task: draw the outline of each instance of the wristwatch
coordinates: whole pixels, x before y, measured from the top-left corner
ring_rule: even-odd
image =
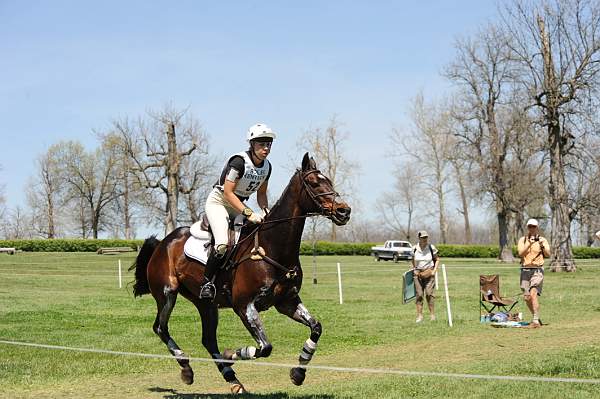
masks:
[[[243,216],[250,217],[248,216],[252,215],[253,211],[251,208],[247,207],[242,211]]]

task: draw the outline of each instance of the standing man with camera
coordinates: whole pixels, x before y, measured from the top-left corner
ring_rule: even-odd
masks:
[[[550,253],[549,244],[547,240],[539,235],[539,222],[535,219],[529,219],[527,222],[527,235],[519,239],[518,244],[518,254],[521,259],[521,265],[520,286],[523,292],[525,301],[533,316],[531,327],[536,328],[541,326],[539,315],[539,309],[540,307],[538,299],[542,292],[544,273],[544,257],[549,257]]]

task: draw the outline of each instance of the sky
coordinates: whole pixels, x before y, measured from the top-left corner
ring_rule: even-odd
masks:
[[[288,181],[290,156],[299,162],[303,154],[297,147],[298,139],[306,129],[325,126],[335,114],[349,136],[344,148],[349,158],[362,165],[353,194],[360,199],[363,212],[374,215],[377,198],[392,185],[396,171],[389,157],[391,129],[408,127],[407,110],[411,100],[420,90],[430,97],[444,96],[450,86],[439,73],[454,56],[453,41],[458,37],[468,35],[497,14],[494,0],[442,1],[310,1],[294,2],[272,1],[186,1],[168,2],[146,1],[0,1],[0,184],[4,184],[9,207],[25,204],[25,187],[34,170],[35,158],[58,140],[79,140],[90,149],[98,144],[93,130],[108,130],[112,120],[126,116],[135,117],[168,104],[189,110],[210,136],[214,154],[230,154],[244,149],[246,128],[257,122],[268,123],[279,135],[270,158],[275,168],[269,188],[276,197]]]

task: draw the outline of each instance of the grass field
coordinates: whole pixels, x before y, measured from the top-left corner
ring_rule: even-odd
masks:
[[[438,293],[437,321],[415,325],[415,304],[401,305],[401,273],[408,268],[407,263],[375,262],[369,257],[319,257],[318,262],[318,285],[311,284],[311,258],[303,259],[306,277],[301,296],[312,313],[322,321],[324,332],[312,364],[349,367],[392,368],[401,370],[480,374],[585,378],[600,379],[600,261],[580,261],[577,274],[546,274],[541,316],[547,325],[537,330],[491,328],[478,322],[478,274],[500,273],[502,281],[501,289],[506,294],[518,293],[518,265],[500,265],[493,260],[455,259],[446,261],[454,320],[454,328],[447,326],[442,289]],[[21,253],[13,256],[0,255],[0,339],[120,351],[167,354],[166,348],[151,330],[156,308],[152,298],[133,299],[129,288],[118,289],[117,257],[75,253]],[[192,363],[196,373],[194,386],[184,385],[179,378],[179,368],[174,360],[150,359],[90,353],[80,353],[0,344],[0,398],[106,397],[111,398],[226,398],[229,388],[212,364]],[[309,370],[304,387],[294,387],[289,380],[287,369],[256,366],[248,362],[235,366],[239,378],[252,393],[251,398],[450,398],[483,397],[600,398],[600,385],[569,383],[500,381],[355,373]],[[262,315],[274,348],[270,362],[294,363],[308,333],[307,329],[270,310]],[[199,317],[189,302],[180,298],[171,319],[170,331],[187,355],[202,357],[208,356],[200,343]],[[218,334],[221,349],[255,344],[231,310],[223,310]],[[337,261],[342,263],[344,286],[344,305],[339,305],[336,269]],[[125,269],[132,261],[133,255],[120,256]],[[124,281],[131,281],[131,274],[125,274]],[[527,314],[525,306],[518,308]]]

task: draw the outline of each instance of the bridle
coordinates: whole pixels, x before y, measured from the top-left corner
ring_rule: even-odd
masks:
[[[309,197],[313,202],[319,209],[319,214],[326,217],[331,217],[334,212],[334,208],[333,203],[335,203],[336,198],[340,197],[340,194],[334,190],[321,193],[316,193],[312,190],[310,186],[306,180],[309,175],[314,174],[318,174],[324,178],[329,184],[333,189],[333,184],[329,178],[325,176],[317,169],[311,170],[303,173],[300,169],[297,169],[303,187],[306,191]],[[324,208],[321,204],[317,199],[322,196],[327,196],[329,195],[333,195],[332,203],[332,207],[329,209]]]
[[[340,195],[337,191],[333,190],[333,184],[329,178],[325,176],[317,169],[304,172],[298,168],[296,172],[302,182],[302,186],[307,193],[309,197],[318,208],[320,212],[313,212],[302,215],[269,220],[265,220],[253,229],[247,236],[243,238],[235,245],[235,249],[230,253],[230,257],[234,256],[240,244],[252,238],[254,239],[254,247],[251,252],[251,255],[235,262],[231,267],[234,267],[243,262],[249,259],[256,260],[262,260],[285,273],[286,279],[293,279],[297,277],[297,272],[296,267],[288,268],[266,255],[265,251],[259,246],[259,232],[267,225],[272,224],[276,224],[297,219],[304,219],[313,216],[324,216],[330,218],[334,216],[334,208],[333,204]],[[327,192],[319,193],[314,192],[306,180],[307,177],[315,173],[319,174],[329,183],[332,190]],[[328,195],[334,196],[331,209],[327,209],[322,206],[317,198]]]

